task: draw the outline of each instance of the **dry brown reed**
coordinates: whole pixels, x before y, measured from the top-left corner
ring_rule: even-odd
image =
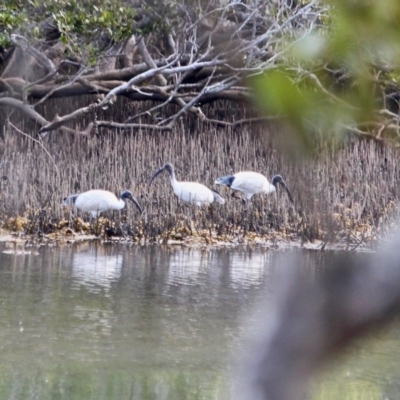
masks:
[[[8,127],[0,143],[0,176],[5,175],[9,179],[1,181],[0,217],[3,222],[18,216],[26,218],[28,222],[23,225],[27,233],[50,233],[60,228],[60,221],[67,219],[71,228],[77,228],[73,221],[74,213],[61,205],[62,197],[99,187],[117,193],[124,189],[131,189],[145,210],[141,218],[131,203],[122,213],[122,226],[126,235],[151,241],[167,238],[183,239],[189,235],[213,235],[226,240],[236,240],[250,233],[271,238],[312,240],[318,238],[334,241],[347,240],[352,243],[373,238],[379,233],[398,199],[399,150],[371,141],[352,139],[339,150],[321,141],[318,159],[293,163],[277,146],[276,136],[283,136],[285,132],[276,127],[270,129],[260,126],[235,130],[205,126],[183,118],[172,132],[110,132],[102,129],[98,137],[69,136],[55,132],[47,136],[41,144]],[[255,196],[247,211],[241,201],[230,197],[230,190],[222,190],[214,185],[215,178],[242,170],[258,171],[269,177],[280,172],[293,193],[294,203],[281,191],[271,196]],[[198,210],[178,202],[173,194],[167,174],[160,176],[149,189],[148,183],[153,173],[167,161],[175,165],[178,180],[198,181],[219,190],[227,200],[226,204]],[[108,114],[100,117],[121,121],[140,110],[140,106],[120,101]],[[77,106],[72,99],[52,101],[43,111],[46,118],[50,119],[60,108],[65,112]],[[36,127],[14,114],[14,121],[18,128],[36,139]],[[108,212],[108,231],[121,234],[117,227],[118,215]],[[227,110],[224,104],[213,105],[215,113],[225,112],[233,120],[242,110]],[[80,214],[88,222],[90,215]],[[94,116],[88,115],[84,125]]]

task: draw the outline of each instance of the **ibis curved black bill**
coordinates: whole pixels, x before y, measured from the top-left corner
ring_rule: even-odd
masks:
[[[293,202],[293,199],[290,191],[288,187],[284,181],[282,180],[283,181],[279,182],[285,189],[288,194],[290,201]]]
[[[141,215],[142,213],[142,209],[137,200],[132,194],[130,197],[128,197],[136,206],[138,209]]]
[[[165,170],[164,166],[163,168],[159,169],[152,177],[149,183],[149,185],[150,187],[156,177],[164,171],[165,171]]]
[[[150,186],[155,178],[161,173],[164,171],[167,171],[169,175],[171,180],[174,181],[175,179],[174,167],[173,166],[171,163],[166,163],[163,167],[156,172],[151,179],[149,185]]]
[[[136,206],[139,210],[141,214],[142,213],[142,209],[137,200],[132,194],[130,191],[126,190],[127,191],[122,192],[121,197],[122,200],[126,201],[126,199],[128,199],[132,201]]]
[[[285,189],[288,194],[290,201],[293,202],[293,200],[292,196],[288,187],[281,176],[279,175],[275,175],[272,180],[272,183],[276,188],[278,183],[285,188]]]

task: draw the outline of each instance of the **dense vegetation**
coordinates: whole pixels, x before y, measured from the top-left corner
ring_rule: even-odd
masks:
[[[39,1],[13,0],[0,7],[0,132],[4,139],[1,150],[3,175],[9,180],[1,183],[5,201],[1,210],[4,218],[24,216],[23,228],[29,233],[56,231],[65,216],[59,206],[60,199],[70,193],[100,186],[115,191],[131,187],[134,181],[145,182],[150,171],[168,161],[176,163],[178,169],[186,172],[184,179],[200,180],[210,186],[218,174],[234,172],[242,168],[258,170],[270,177],[275,172],[282,173],[296,195],[295,204],[290,206],[285,202],[263,209],[265,203],[251,210],[244,219],[239,205],[231,203],[220,214],[196,216],[199,228],[210,231],[219,226],[219,235],[226,236],[254,232],[262,236],[272,231],[306,240],[315,238],[348,237],[357,245],[361,240],[375,237],[397,199],[395,184],[398,178],[395,149],[356,143],[335,155],[332,144],[338,139],[358,136],[376,141],[397,142],[399,138],[398,100],[400,7],[396,1],[336,1],[236,2],[175,2],[120,0],[78,2],[61,0]],[[161,211],[149,211],[145,218],[127,228],[133,236],[154,240],[167,231],[171,238],[179,225],[182,231],[192,233],[190,224],[170,202],[159,204]],[[313,164],[294,165],[293,153],[322,155],[325,159]],[[107,168],[119,158],[128,161],[119,163],[127,168],[135,161],[134,176]],[[148,189],[141,185],[136,192],[149,205]],[[285,144],[283,155],[277,156],[274,149]],[[192,144],[177,143],[175,137],[185,141],[192,137]],[[116,138],[124,132],[135,135],[122,138],[120,143]],[[139,147],[134,153],[127,149],[133,142]],[[29,199],[21,195],[21,188],[30,193]],[[8,227],[21,228],[15,219]],[[254,137],[250,143],[245,140],[251,131]],[[75,142],[77,135],[90,142]],[[25,163],[18,158],[21,154],[31,161]],[[23,135],[17,140],[8,138],[14,134]],[[24,183],[32,173],[39,175]],[[192,156],[185,160],[183,149]],[[98,169],[94,176],[87,168]],[[169,146],[179,146],[177,154]],[[208,140],[214,140],[212,147],[207,147]],[[194,156],[195,149],[204,159]],[[64,131],[71,135],[53,135]],[[352,173],[357,178],[350,185]]]

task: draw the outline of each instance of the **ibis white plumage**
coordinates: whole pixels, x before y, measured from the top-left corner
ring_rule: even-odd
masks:
[[[287,192],[290,200],[293,201],[288,187],[280,175],[273,176],[271,184],[266,177],[259,173],[250,171],[243,171],[234,174],[218,178],[215,183],[219,185],[224,185],[234,190],[243,192],[245,195],[247,200],[250,201],[253,195],[261,193],[268,194],[276,191],[277,185],[279,184],[283,186]]]
[[[173,190],[176,196],[181,200],[187,203],[196,205],[197,206],[201,206],[209,204],[216,202],[221,204],[225,204],[225,200],[219,195],[219,193],[209,188],[204,185],[197,182],[177,181],[176,178],[174,168],[172,164],[166,163],[163,167],[156,172],[151,179],[149,185],[151,185],[154,180],[158,175],[164,171],[168,172]]]
[[[118,198],[111,192],[104,190],[90,190],[83,193],[70,195],[63,199],[63,205],[73,205],[80,210],[90,212],[95,219],[101,212],[109,210],[120,210],[124,208],[127,199],[131,200],[142,214],[142,210],[138,202],[130,191],[126,190],[121,193],[120,198]]]

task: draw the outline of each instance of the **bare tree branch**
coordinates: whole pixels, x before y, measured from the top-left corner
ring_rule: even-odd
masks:
[[[48,132],[56,129],[68,122],[84,115],[92,111],[99,106],[95,103],[83,108],[78,109],[71,113],[63,116],[61,117],[57,115],[55,116],[54,120],[50,123],[48,123],[42,127],[38,132],[42,135]]]
[[[26,81],[22,90],[6,79],[15,78],[10,69],[19,63],[15,59],[5,71],[4,77],[0,76],[0,96],[22,98],[26,102],[34,100],[34,105],[23,111],[31,113],[37,109],[51,98],[96,94],[104,96],[101,102],[82,107],[66,115],[57,115],[52,122],[42,122],[40,132],[45,133],[61,127],[66,123],[79,119],[92,110],[109,107],[118,95],[132,101],[150,101],[144,110],[121,121],[113,121],[113,127],[135,129],[143,125],[139,124],[127,125],[145,115],[160,114],[162,118],[154,118],[154,130],[169,129],[182,115],[189,113],[201,120],[220,126],[235,126],[235,122],[215,120],[207,114],[206,104],[220,100],[232,102],[248,102],[253,95],[246,83],[247,78],[264,73],[268,69],[276,68],[289,60],[294,46],[315,28],[329,8],[316,0],[292,7],[286,2],[262,4],[257,0],[250,0],[245,3],[238,0],[232,0],[214,6],[199,4],[195,6],[176,4],[175,14],[165,16],[154,7],[150,11],[170,25],[170,29],[162,30],[143,36],[132,35],[126,42],[109,44],[107,57],[113,58],[112,63],[107,63],[107,69],[112,66],[111,70],[102,71],[98,68],[89,68],[82,62],[71,62],[58,51],[46,51],[43,55],[23,37],[19,35],[13,36],[15,44],[29,55],[43,70],[40,78]],[[308,79],[335,103],[351,107],[333,93],[329,87],[325,87],[314,72],[298,69],[295,73],[301,79]],[[387,129],[399,119],[382,111],[379,122]],[[55,65],[48,55],[57,53]],[[147,11],[140,10],[144,18]],[[355,125],[349,129],[360,129]]]
[[[0,105],[12,107],[17,109],[32,119],[42,127],[49,125],[49,122],[45,119],[30,106],[19,100],[12,98],[0,98]],[[74,134],[78,132],[66,127],[62,127],[62,130],[68,133],[72,133]]]

